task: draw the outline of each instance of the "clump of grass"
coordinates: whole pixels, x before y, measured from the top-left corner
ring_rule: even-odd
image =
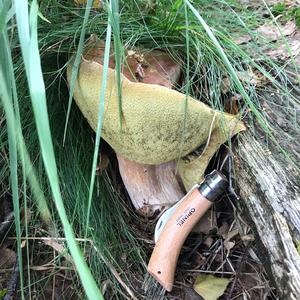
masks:
[[[288,8],[284,2],[280,2],[282,3],[278,3],[273,6],[272,6],[271,10],[274,16],[282,16],[284,21],[295,20],[295,22],[298,28],[300,28],[300,8],[296,6],[297,7],[291,6],[293,7]]]
[[[275,15],[273,16],[277,16],[284,13],[286,10],[286,6],[284,2],[280,3],[278,3],[273,6],[272,9],[272,13]]]

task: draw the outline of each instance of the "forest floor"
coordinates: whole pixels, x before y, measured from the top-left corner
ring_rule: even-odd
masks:
[[[86,216],[82,214],[88,205],[80,202],[87,194],[95,136],[77,108],[73,105],[69,125],[70,131],[65,147],[62,146],[64,123],[56,120],[65,119],[69,95],[64,72],[58,76],[57,69],[63,69],[69,57],[68,50],[60,51],[60,47],[53,43],[50,53],[46,42],[41,38],[42,65],[45,75],[50,121],[57,158],[60,177],[64,179],[62,186],[66,206],[79,243],[85,250],[84,254],[105,298],[112,299],[277,299],[276,291],[266,273],[264,264],[255,255],[256,245],[252,228],[243,216],[242,208],[236,195],[229,194],[217,202],[212,213],[205,218],[201,228],[190,234],[182,250],[177,268],[174,290],[167,294],[146,272],[145,268],[153,248],[153,234],[158,215],[144,216],[134,209],[121,178],[115,153],[105,142],[101,140],[101,163],[97,169],[95,195],[88,226],[89,238],[85,235]],[[26,299],[79,299],[85,297],[72,258],[67,252],[63,231],[59,226],[54,235],[36,213],[36,207],[28,192],[28,210],[21,206],[22,239],[24,283],[20,282],[18,257],[14,224],[14,217],[9,175],[9,154],[5,128],[5,118],[0,106],[0,295],[0,299],[20,299],[21,290],[25,291]],[[260,66],[272,62],[279,68],[266,67],[271,75],[283,83],[299,98],[300,90],[300,5],[299,1],[264,1],[268,6],[260,1],[241,0],[232,2],[247,23],[246,30],[236,31],[229,29],[232,40]],[[286,120],[285,111],[287,106],[282,97],[270,97],[276,90],[268,77],[256,68],[242,61],[247,67],[236,73],[244,86],[251,86],[250,93],[254,91],[261,110],[269,121],[282,128],[284,133],[277,136],[282,148],[289,150],[288,156],[297,162],[300,158],[299,111],[294,120]],[[29,117],[24,126],[26,141],[43,187],[43,193],[52,200],[49,186],[45,175],[37,138],[33,118]],[[238,92],[232,93],[230,76],[220,75],[219,83],[222,97],[229,99],[231,104],[227,112],[238,113],[242,96]],[[213,168],[219,167],[223,148],[208,167]],[[32,108],[27,103],[23,108],[24,118],[31,113]],[[42,15],[50,20],[52,11],[47,7]],[[20,199],[23,194],[24,184],[20,179],[19,189]],[[218,18],[220,11],[216,11],[206,17]],[[57,220],[57,213],[53,204],[51,211]],[[246,116],[245,121],[251,125],[252,120]],[[281,108],[274,115],[274,106]],[[89,33],[96,31],[91,24]],[[13,51],[19,54],[20,50],[16,46]],[[24,95],[24,101],[29,98],[27,91]],[[255,134],[265,135],[262,129]],[[63,16],[62,21],[68,22],[68,17]],[[278,160],[284,160],[283,155],[278,155]]]

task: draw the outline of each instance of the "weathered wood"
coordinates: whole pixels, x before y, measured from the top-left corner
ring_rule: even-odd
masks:
[[[300,244],[300,176],[298,171],[284,155],[279,153],[278,149],[270,142],[268,148],[261,130],[254,133],[249,131],[240,135],[238,145],[235,151],[237,159],[235,166],[236,172],[235,177],[240,193],[242,206],[245,210],[244,216],[253,223],[258,249],[257,253],[276,289],[280,299],[300,299],[300,257],[296,247]],[[290,103],[279,105],[273,100],[265,105],[267,116],[274,129],[275,137],[283,144],[286,151],[291,154],[292,158],[297,159],[300,139],[297,131],[293,132],[298,121],[299,107],[294,103],[292,111],[283,111]],[[291,135],[295,140],[290,139]]]
[[[300,153],[300,107],[299,100],[300,90],[296,81],[289,90],[290,94],[285,95],[281,92],[271,87],[266,87],[264,92],[260,93],[259,98],[263,111],[272,131],[273,136],[280,145],[281,149],[265,135],[263,130],[254,122],[255,130],[244,133],[239,136],[239,143],[235,150],[238,163],[236,165],[236,182],[240,190],[241,202],[246,211],[245,217],[252,221],[257,240],[257,254],[264,266],[278,293],[279,299],[300,299],[300,258],[299,254],[300,236],[300,175],[299,171]],[[299,165],[291,163],[291,159]]]

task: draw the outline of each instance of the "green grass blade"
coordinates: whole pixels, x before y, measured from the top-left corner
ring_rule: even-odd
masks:
[[[105,101],[105,97],[107,82],[108,68],[109,62],[109,58],[111,39],[111,32],[112,34],[111,24],[109,18],[110,18],[108,14],[108,20],[106,36],[105,47],[104,57],[103,70],[101,86],[100,92],[100,96],[98,120],[96,132],[96,139],[93,158],[91,178],[90,180],[89,193],[88,202],[87,215],[86,226],[85,239],[87,236],[87,230],[89,226],[90,213],[93,193],[95,181],[96,170],[99,152],[100,143],[100,139],[102,126]]]
[[[0,3],[0,32],[2,32],[2,29],[3,31],[5,24],[6,26],[6,21],[7,15],[11,2],[10,0],[6,0]]]
[[[15,133],[21,128],[18,100],[16,86],[16,81],[14,75],[13,65],[7,33],[3,30],[0,38],[1,50],[2,51],[3,67],[6,65],[7,73],[7,83],[8,81],[12,92],[14,106],[14,109],[16,117],[14,118],[15,128]],[[19,154],[22,166],[23,166],[22,170],[23,184],[22,183],[23,189],[23,203],[24,209],[25,231],[25,236],[28,237],[28,220],[27,197],[27,193],[26,170],[24,160],[24,152],[22,148],[20,148]],[[28,293],[31,300],[31,295],[30,268],[29,264],[30,260],[29,253],[29,244],[27,240],[26,247],[27,271],[27,278],[29,291]],[[16,149],[17,152],[18,138],[18,134],[15,134],[15,136],[17,139],[17,143],[13,147],[13,149],[16,145]],[[15,211],[15,215],[19,215],[19,213]],[[23,277],[20,279],[23,285]],[[18,264],[22,265],[21,260]],[[23,294],[23,286],[21,284],[22,290]],[[16,204],[14,200],[14,207]],[[18,206],[20,205],[18,202]]]
[[[2,7],[2,3],[0,4],[1,8],[0,25],[0,51],[2,60],[0,78],[1,84],[0,89],[2,93],[0,91],[0,97],[3,103],[6,102],[5,110],[7,122],[7,128],[9,151],[9,157],[10,177],[12,193],[14,215],[15,217],[15,228],[17,240],[18,266],[19,264],[20,282],[21,298],[24,299],[24,283],[23,264],[21,242],[21,233],[20,210],[19,198],[18,181],[18,167],[17,144],[16,127],[18,125],[14,117],[14,111],[12,103],[12,95],[16,96],[16,91],[13,87],[13,70],[10,65],[10,51],[8,46],[8,42],[6,28],[6,21],[7,13],[9,8],[8,1],[5,1]],[[26,223],[24,227],[28,227]]]
[[[290,162],[298,169],[297,162],[293,160],[279,144],[272,132],[271,127],[267,122],[267,120],[263,117],[261,113],[250,98],[239,79],[237,74],[229,60],[220,44],[212,31],[196,9],[194,7],[188,0],[185,1],[190,9],[203,27],[207,34],[211,40],[218,54],[222,60],[227,69],[227,70],[236,86],[239,92],[245,101],[251,111],[257,119],[258,122],[264,131],[281,151],[288,160]],[[263,70],[260,67],[259,70]],[[268,72],[262,72],[264,74]]]
[[[186,27],[185,32],[186,52],[186,75],[185,86],[185,90],[186,98],[185,96],[184,115],[183,134],[183,140],[185,139],[184,137],[186,129],[186,123],[188,107],[188,99],[190,91],[190,45],[189,26],[189,20],[187,6],[185,2],[184,3],[185,25]]]
[[[190,92],[190,46],[189,25],[189,19],[187,7],[186,3],[182,1],[176,1],[178,2],[174,4],[178,7],[179,10],[179,4],[181,7],[182,3],[184,7],[185,25],[185,43],[186,57],[185,78],[185,100],[183,110],[184,108],[183,121],[181,133],[181,139],[179,147],[178,160],[182,155],[182,149],[185,138],[186,131],[186,127],[188,108],[188,99]],[[176,173],[177,171],[178,163],[176,167]]]
[[[29,180],[36,203],[39,211],[41,215],[42,220],[50,227],[51,221],[51,215],[44,195],[41,190],[34,170],[27,151],[25,145],[24,138],[21,131],[20,111],[19,110],[17,91],[16,84],[16,80],[14,74],[14,69],[13,64],[8,37],[4,29],[0,37],[0,52],[4,62],[1,67],[6,69],[5,70],[7,81],[9,81],[11,86],[14,102],[11,107],[12,110],[15,111],[16,133],[18,140],[17,146],[18,148],[19,154],[23,168],[23,186],[26,181],[26,177]],[[26,198],[26,189],[24,185],[23,193]]]
[[[84,289],[89,299],[103,299],[99,289],[87,265],[75,239],[74,233],[65,211],[61,195],[54,152],[51,135],[48,116],[46,101],[45,89],[41,67],[40,57],[38,48],[37,29],[38,6],[36,1],[32,1],[30,13],[30,20],[20,16],[22,8],[27,10],[27,1],[16,1],[16,10],[17,24],[20,38],[21,46],[29,87],[40,144],[43,160],[57,210],[61,220],[69,249],[72,256]],[[26,37],[29,39],[24,38],[23,32],[29,32],[29,26],[31,35]],[[24,48],[25,46],[30,46],[26,51]],[[24,2],[26,7],[24,7]]]
[[[80,37],[74,62],[71,73],[70,85],[69,90],[69,96],[66,120],[64,131],[63,144],[65,143],[65,139],[67,131],[67,129],[70,113],[72,102],[74,91],[76,81],[77,77],[83,49],[84,45],[85,35],[86,31],[86,27],[89,17],[93,0],[87,0],[83,22],[83,24],[81,30]]]
[[[122,44],[120,38],[120,23],[119,6],[119,2],[118,0],[110,2],[112,3],[111,8],[112,6],[110,13],[111,11],[110,17],[114,40],[114,48],[115,66],[118,92],[119,118],[120,130],[122,130],[122,91],[121,72],[122,48]]]
[[[272,134],[269,127],[259,111],[251,100],[249,96],[245,90],[237,75],[237,74],[229,60],[220,44],[210,28],[204,20],[199,13],[189,1],[185,0],[186,3],[195,16],[201,24],[215,47],[217,52],[221,58],[228,71],[236,86],[239,91],[247,104],[257,118],[257,119],[260,124],[269,135],[272,136]]]
[[[14,2],[16,11],[17,25],[19,32],[19,37],[20,43],[22,48],[21,48],[24,59],[25,69],[27,73],[28,65],[27,67],[29,54],[29,45],[30,39],[28,22],[29,18],[28,13],[28,1],[16,0]]]
[[[18,185],[17,159],[17,151],[15,129],[16,125],[12,105],[8,105],[12,102],[11,95],[8,91],[8,87],[6,86],[7,80],[4,75],[3,71],[1,66],[0,71],[0,97],[2,101],[4,108],[6,116],[9,147],[10,176],[11,186],[12,191],[13,205],[15,221],[15,226],[17,241],[17,248],[19,268],[20,278],[20,283],[21,295],[22,299],[25,299],[24,294],[24,282],[22,257],[21,238],[20,208],[19,206]]]

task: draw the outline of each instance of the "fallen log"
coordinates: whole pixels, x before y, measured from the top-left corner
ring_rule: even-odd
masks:
[[[235,177],[241,199],[241,205],[245,211],[243,215],[252,223],[256,238],[257,254],[271,279],[280,299],[300,299],[300,258],[299,254],[300,236],[300,176],[296,167],[290,162],[289,158],[297,160],[299,153],[300,134],[294,126],[298,126],[300,105],[294,102],[291,110],[286,109],[291,103],[278,103],[285,100],[273,94],[272,101],[262,103],[266,108],[267,117],[273,127],[276,139],[284,144],[286,155],[280,154],[277,147],[271,143],[267,143],[260,133],[254,134],[249,131],[239,136],[238,147],[234,150],[236,159],[235,170]]]

